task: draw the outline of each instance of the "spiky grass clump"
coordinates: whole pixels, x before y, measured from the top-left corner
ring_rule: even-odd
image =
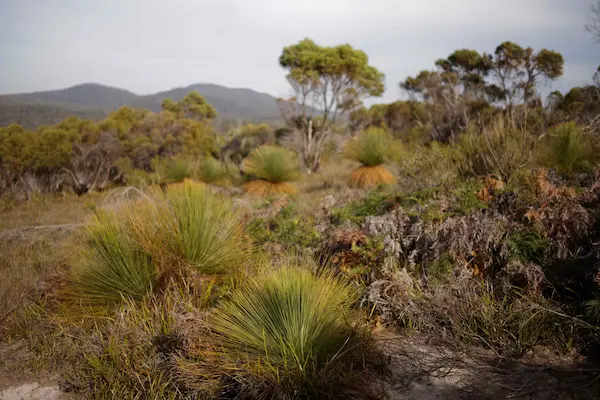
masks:
[[[514,119],[506,116],[498,116],[489,123],[480,133],[471,125],[469,131],[458,138],[459,155],[457,159],[461,175],[468,177],[474,176],[479,177],[495,174],[501,177],[504,182],[508,181],[513,174],[529,165],[533,159],[535,148],[537,142],[535,136]]]
[[[349,180],[349,185],[353,187],[363,188],[375,185],[393,184],[397,181],[392,174],[383,166],[387,161],[392,148],[393,142],[389,135],[384,129],[376,128],[371,128],[362,132],[356,139],[346,145],[345,156],[361,163],[363,167],[360,167],[353,172]]]
[[[214,184],[220,184],[226,182],[227,173],[218,161],[212,157],[208,157],[202,161],[199,171],[199,180],[205,183]]]
[[[132,229],[137,242],[164,268],[172,268],[177,266],[188,265],[205,274],[222,273],[229,272],[248,259],[251,248],[248,238],[242,225],[239,213],[234,210],[230,199],[213,191],[205,184],[186,180],[182,183],[169,185],[164,190],[154,189],[153,198],[143,199],[131,211]]]
[[[207,185],[186,180],[182,183],[169,185],[163,190],[156,187],[147,195],[118,207],[113,212],[99,212],[89,224],[85,232],[81,262],[73,271],[73,294],[89,303],[113,303],[125,298],[140,300],[146,293],[160,288],[171,278],[179,276],[191,267],[203,274],[227,273],[246,262],[251,254],[251,243],[230,200],[219,194],[213,193]]]
[[[165,183],[174,183],[181,182],[186,179],[190,179],[194,177],[197,168],[194,162],[188,158],[182,157],[175,157],[167,162],[164,179]]]
[[[346,157],[359,162],[364,166],[371,167],[386,164],[392,143],[390,136],[384,129],[378,128],[369,128],[359,134],[357,138],[348,143],[345,149],[345,153]]]
[[[124,297],[139,300],[154,287],[157,276],[157,271],[150,257],[133,239],[127,221],[123,219],[123,215],[117,213],[99,212],[91,220],[84,233],[83,263],[76,266],[73,272],[74,294],[85,299],[90,303],[112,303],[120,301]]]
[[[213,315],[211,326],[217,337],[218,352],[234,364],[243,365],[248,381],[255,381],[251,388],[244,388],[246,393],[255,389],[257,398],[320,398],[324,393],[334,390],[339,397],[344,391],[342,380],[352,376],[352,363],[348,361],[360,341],[365,339],[356,325],[351,324],[351,306],[357,299],[357,293],[351,286],[327,274],[315,276],[308,269],[292,264],[283,267],[262,277],[253,279],[219,307]]]
[[[243,172],[258,179],[243,185],[250,195],[263,196],[286,194],[293,194],[297,192],[297,188],[290,183],[299,178],[299,170],[295,154],[291,151],[277,146],[265,145],[252,151],[248,157],[243,162],[241,167]]]
[[[544,141],[541,150],[541,160],[544,165],[550,167],[555,167],[563,174],[570,175],[576,172],[580,172],[590,170],[594,162],[598,160],[596,153],[598,149],[591,137],[580,127],[574,122],[569,122],[557,126],[551,129]]]

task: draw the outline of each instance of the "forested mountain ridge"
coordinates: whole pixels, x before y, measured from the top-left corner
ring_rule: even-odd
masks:
[[[42,125],[52,125],[72,115],[95,119],[101,118],[125,105],[160,112],[162,101],[167,98],[179,101],[192,91],[198,91],[216,109],[218,116],[217,123],[235,120],[257,122],[275,122],[281,117],[276,105],[277,99],[273,96],[248,89],[229,88],[212,84],[196,84],[185,87],[181,87],[149,95],[140,95],[121,89],[93,83],[84,83],[66,89],[9,95],[0,95],[0,126],[17,123],[27,128],[32,128]]]

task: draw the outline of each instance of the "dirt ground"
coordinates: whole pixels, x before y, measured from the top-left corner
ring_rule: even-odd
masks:
[[[575,355],[559,356],[549,353],[541,348],[537,348],[518,362],[502,358],[492,353],[477,349],[467,351],[445,346],[434,345],[426,342],[424,338],[407,338],[390,331],[384,331],[374,335],[378,346],[385,354],[389,363],[388,376],[380,382],[390,400],[423,400],[446,399],[452,400],[477,399],[497,399],[558,400],[577,399],[590,400],[600,398],[600,370],[585,367],[585,362]]]
[[[375,342],[387,359],[387,373],[373,384],[376,392],[381,394],[381,399],[398,400],[435,400],[439,399],[458,400],[483,399],[570,400],[590,400],[600,398],[600,370],[587,369],[582,360],[575,355],[567,356],[557,356],[546,352],[542,349],[536,349],[519,362],[503,359],[492,353],[480,350],[464,350],[428,343],[424,338],[407,337],[385,328],[374,334]],[[80,397],[60,390],[64,387],[59,376],[44,372],[34,373],[29,366],[34,355],[26,349],[25,342],[21,340],[13,343],[0,345],[0,400],[74,400]]]
[[[33,373],[28,365],[33,356],[25,347],[25,342],[21,340],[10,344],[0,344],[0,400],[73,400],[77,398],[70,394],[64,393],[60,388],[60,381],[59,376],[55,376],[48,373]]]

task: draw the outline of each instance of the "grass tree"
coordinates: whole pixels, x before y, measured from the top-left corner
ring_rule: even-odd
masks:
[[[219,161],[214,158],[209,156],[204,159],[200,164],[198,175],[199,180],[205,183],[212,184],[225,184],[227,181],[227,173]]]
[[[242,163],[241,169],[245,173],[257,179],[251,181],[244,185],[248,193],[257,196],[265,196],[297,193],[297,188],[291,183],[299,178],[299,168],[297,162],[296,155],[291,151],[278,146],[264,145],[252,151],[249,155]]]
[[[592,136],[588,134],[574,122],[568,122],[557,126],[550,129],[548,133],[544,138],[540,150],[540,157],[542,164],[548,167],[557,168],[559,172],[569,176],[574,173],[590,170],[595,162],[600,158],[597,154],[600,149]]]
[[[125,213],[121,212],[99,212],[90,220],[82,234],[81,262],[77,264],[72,272],[73,292],[75,296],[83,298],[90,303],[111,303],[120,301],[124,296],[138,301],[154,287],[158,274],[152,259],[133,238],[130,225],[125,217]]]
[[[348,185],[355,187],[363,188],[374,185],[394,184],[396,181],[395,177],[384,166],[392,149],[393,141],[389,135],[384,129],[378,128],[369,128],[359,134],[357,138],[348,143],[345,149],[345,153],[347,157],[359,162],[363,165],[352,172]]]
[[[192,269],[202,274],[215,274],[231,272],[248,260],[252,249],[250,241],[229,198],[213,192],[206,184],[186,180],[182,183],[168,185],[164,190],[156,187],[147,195],[138,200],[127,203],[110,212],[100,212],[89,222],[84,234],[81,259],[72,272],[72,292],[78,298],[90,303],[113,303],[125,298],[139,300],[147,293],[151,292],[173,277]]]
[[[323,398],[325,394],[335,394],[338,399],[344,392],[344,384],[353,384],[352,358],[364,342],[365,336],[353,321],[351,308],[359,293],[353,287],[333,276],[325,274],[316,276],[308,269],[293,263],[289,263],[274,271],[254,278],[217,308],[210,323],[217,338],[216,351],[233,365],[242,360],[242,373],[247,374],[246,381],[258,380],[258,384],[252,384],[243,391],[248,394],[255,390],[254,398],[270,398],[277,392],[277,398]]]
[[[168,160],[165,167],[164,178],[164,183],[174,183],[181,182],[186,179],[190,179],[194,178],[196,167],[195,163],[188,157],[179,156]]]
[[[150,197],[140,200],[135,207],[130,207],[130,217],[133,233],[137,241],[165,270],[179,266],[189,266],[204,274],[227,273],[247,259],[250,248],[246,233],[240,221],[240,215],[233,207],[231,200],[225,196],[214,192],[205,184],[188,180],[181,183],[168,185],[165,190],[155,189]]]

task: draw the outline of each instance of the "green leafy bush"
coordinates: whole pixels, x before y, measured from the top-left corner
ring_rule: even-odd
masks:
[[[476,195],[481,185],[476,182],[470,181],[465,182],[460,182],[451,192],[454,198],[455,204],[453,211],[456,213],[467,215],[476,210],[486,209],[489,206]]]
[[[531,261],[539,264],[542,263],[545,251],[549,244],[549,241],[540,230],[532,228],[525,228],[520,230],[509,233],[505,241],[506,244],[510,250],[511,256],[523,261]]]

